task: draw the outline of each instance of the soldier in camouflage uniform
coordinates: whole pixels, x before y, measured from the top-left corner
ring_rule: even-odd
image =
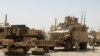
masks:
[[[92,52],[94,52],[94,48],[96,39],[96,33],[93,33],[92,37],[93,35],[93,37],[91,41],[92,41]]]
[[[76,38],[76,42],[75,46],[78,51],[79,49],[79,37],[77,33]]]

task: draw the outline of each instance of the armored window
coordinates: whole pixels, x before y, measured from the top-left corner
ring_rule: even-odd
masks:
[[[75,32],[76,31],[80,31],[82,29],[79,27],[74,27]]]
[[[5,31],[4,30],[4,29],[1,28],[0,31],[0,33]]]

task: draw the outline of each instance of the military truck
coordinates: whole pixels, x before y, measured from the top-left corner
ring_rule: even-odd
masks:
[[[17,49],[15,48],[19,49],[23,49],[24,51],[23,52],[25,53],[29,50],[24,50],[27,49],[29,47],[35,46],[33,42],[34,42],[34,38],[36,40],[43,40],[44,39],[44,35],[42,34],[42,30],[30,29],[24,25],[11,25],[11,27],[0,27],[0,44],[4,46],[7,46],[8,48],[9,49],[14,49],[12,48]],[[28,45],[29,42],[31,45]],[[11,51],[12,51],[12,50],[8,50]],[[33,40],[32,41],[32,39],[33,39]],[[31,44],[31,42],[32,42],[32,43]],[[17,46],[17,47],[16,48],[16,46]]]
[[[65,16],[65,21],[63,23],[59,23],[56,27],[56,23],[54,27],[53,24],[51,28],[50,27],[51,31],[49,31],[50,36],[50,40],[54,41],[58,41],[54,43],[56,44],[55,45],[50,47],[52,49],[55,47],[59,47],[60,46],[64,47],[65,50],[72,50],[73,46],[77,45],[76,44],[76,40],[79,39],[78,43],[79,42],[78,46],[79,44],[80,49],[86,49],[87,48],[88,36],[88,31],[87,33],[88,28],[84,22],[84,24],[80,23],[78,23],[78,18],[69,16],[67,16],[66,18]]]
[[[89,45],[91,46],[93,43],[94,42],[93,39],[95,40],[95,45],[100,45],[100,32],[97,32],[93,30],[91,30],[88,35],[89,39]],[[95,38],[96,39],[93,38],[94,36]]]
[[[5,18],[6,19],[4,24],[3,22],[3,25],[0,25],[0,45],[5,46],[3,47],[7,47],[8,51],[4,53],[12,55],[22,54],[20,55],[25,54],[26,54],[29,49],[35,47],[33,46],[37,46],[32,42],[35,42],[37,40],[43,40],[45,38],[42,32],[42,30],[32,29],[31,29],[25,25],[8,25],[7,20],[7,14]]]

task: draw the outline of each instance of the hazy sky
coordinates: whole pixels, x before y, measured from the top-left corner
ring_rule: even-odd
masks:
[[[34,28],[41,29],[45,28],[46,31],[49,30],[50,27],[53,23],[54,25],[54,21],[56,17],[59,24],[60,21],[61,22],[65,21],[64,20],[64,17],[67,16],[73,16],[73,15],[79,18],[79,22],[81,20],[82,10],[86,11],[86,23],[88,26],[93,28],[97,30],[100,28],[100,0],[0,0],[0,22],[4,22],[4,17],[7,12],[8,18],[8,22],[11,24],[25,24],[31,28]]]

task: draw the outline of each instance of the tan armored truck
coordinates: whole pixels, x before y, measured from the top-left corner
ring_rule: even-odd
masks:
[[[59,42],[56,42],[55,46],[52,46],[49,48],[54,49],[52,48],[62,46],[66,49],[64,50],[70,50],[74,47],[73,46],[77,45],[76,44],[77,39],[78,41],[79,44],[78,44],[81,50],[82,49],[86,49],[87,47],[88,38],[88,34],[87,30],[88,28],[85,24],[84,22],[84,24],[78,23],[78,18],[74,17],[73,17],[67,16],[69,17],[65,17],[65,21],[63,23],[59,23],[56,27],[56,23],[55,26],[53,26],[51,27],[51,31],[49,31],[50,36],[50,40],[54,41],[54,40]]]
[[[8,25],[7,22],[7,14],[5,18],[6,19],[4,24],[2,25],[0,25],[0,45],[1,45],[8,48],[8,51],[4,53],[11,55],[24,54],[26,54],[29,49],[34,46],[36,45],[32,42],[36,42],[34,41],[37,40],[43,40],[44,38],[44,34],[43,36],[42,30],[32,29],[29,28],[25,25]],[[34,39],[35,37],[35,40]]]
[[[93,30],[91,30],[88,35],[89,39],[89,45],[91,46],[95,40],[95,45],[100,45],[100,32],[97,32]],[[93,40],[94,40],[94,41],[93,42]]]
[[[11,27],[3,27],[4,26],[0,27],[0,45],[3,45],[3,46],[11,46],[11,47],[9,47],[11,49],[15,48],[15,47],[12,47],[12,46],[17,46],[17,47],[20,47],[23,48],[23,50],[26,52],[26,50],[25,50],[27,47],[26,44],[25,44],[28,41],[30,42],[31,39],[35,38],[36,39],[40,40],[41,39],[41,40],[44,39],[44,35],[42,34],[42,30],[30,29],[24,25],[11,25]],[[19,45],[19,46],[15,45],[16,43],[19,44],[19,43],[24,43]],[[30,47],[32,47],[30,46]],[[24,26],[25,26],[25,27]],[[25,42],[25,43],[24,42]],[[19,48],[18,48],[19,49]]]

